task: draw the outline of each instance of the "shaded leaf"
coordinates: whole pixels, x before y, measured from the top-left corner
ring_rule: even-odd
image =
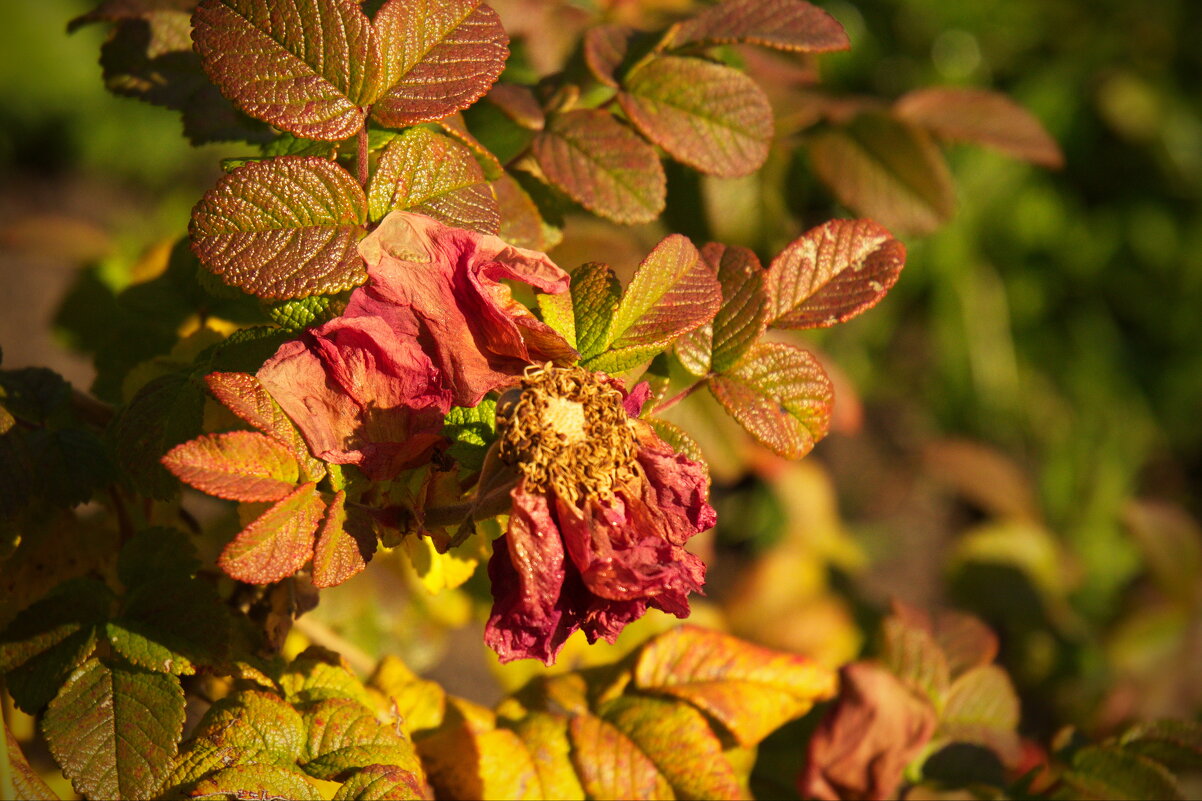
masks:
[[[379,48],[369,20],[354,0],[298,0],[283,5],[266,0],[204,0],[193,14],[193,39],[206,71],[224,94],[249,115],[301,137],[334,141],[349,138],[364,126],[365,107],[375,100],[382,88],[373,66],[379,61]]]
[[[528,799],[532,801],[547,797],[542,787],[532,756],[518,735],[506,729],[499,729],[466,720],[461,714],[455,714],[449,725],[433,735],[422,739],[419,744],[423,761],[428,767],[432,784],[438,797]]]
[[[154,797],[167,776],[176,753],[184,721],[184,693],[176,677],[126,667],[114,662],[91,659],[73,673],[44,715],[41,726],[53,756],[78,792],[89,798],[120,798],[141,799]]]
[[[348,525],[348,516],[345,507],[345,492],[338,491],[329,505],[317,536],[313,558],[313,569],[312,578],[314,586],[320,589],[338,585],[364,570],[375,551],[376,541],[369,530],[363,533]]]
[[[666,39],[671,47],[742,42],[788,51],[820,53],[849,49],[850,43],[841,25],[825,11],[803,0],[727,0],[703,11],[670,32]]]
[[[1120,741],[1125,750],[1150,758],[1172,769],[1181,771],[1202,769],[1202,723],[1191,720],[1160,720],[1136,725],[1122,734]]]
[[[386,127],[400,127],[443,118],[469,106],[486,93],[501,73],[508,55],[508,38],[495,11],[477,0],[388,0],[376,14],[372,24],[379,37],[384,58],[383,93],[373,107],[372,117]]]
[[[870,112],[856,116],[848,125],[826,130],[814,135],[809,144],[811,162],[816,174],[834,193],[840,202],[862,215],[875,219],[894,230],[916,234],[930,233],[953,216],[955,202],[954,188],[947,165],[938,147],[923,130],[882,113]]]
[[[1149,758],[1114,746],[1087,746],[1074,753],[1071,769],[1062,774],[1061,785],[1053,797],[1062,798],[1109,800],[1128,799],[1184,799],[1183,795],[1171,773],[1163,766]]]
[[[590,211],[619,223],[630,224],[654,220],[665,207],[666,181],[662,166],[653,148],[606,111],[595,109],[578,109],[551,117],[545,130],[536,135],[530,149],[547,180]]]
[[[614,88],[619,86],[616,75],[618,69],[626,58],[630,40],[634,34],[634,30],[626,26],[615,24],[602,24],[589,27],[585,32],[583,42],[583,53],[587,66],[594,77],[604,85]]]
[[[227,610],[211,583],[168,574],[139,584],[126,593],[121,614],[106,625],[105,632],[109,645],[131,663],[158,672],[186,675],[194,674],[198,667],[222,664],[226,655],[230,633],[230,621]]]
[[[266,299],[286,299],[347,290],[366,281],[366,268],[356,248],[367,220],[367,201],[362,189],[352,176],[336,164],[318,157],[287,156],[245,165],[222,177],[194,208],[189,228],[193,250],[204,265],[229,284]]]
[[[422,128],[412,128],[393,139],[381,156],[368,193],[370,216],[374,222],[393,210],[400,209],[423,213],[449,225],[495,234],[501,225],[497,202],[480,166],[469,149],[450,138]]]
[[[588,798],[673,799],[674,795],[670,785],[651,760],[625,735],[613,725],[593,715],[585,713],[572,718],[569,725],[573,763]]]
[[[185,580],[195,574],[201,563],[188,536],[178,529],[167,527],[152,527],[138,532],[125,543],[118,558],[117,571],[119,579],[127,588],[166,578]]]
[[[322,801],[323,796],[304,774],[294,768],[265,764],[242,764],[220,770],[198,783],[191,793],[192,797],[213,798],[225,798],[234,801],[241,801],[248,798],[279,799],[292,799],[308,801]]]
[[[496,198],[500,219],[499,236],[508,243],[518,247],[540,251],[549,250],[553,244],[545,229],[545,224],[538,206],[522,186],[510,174],[506,173],[493,180],[491,185]]]
[[[17,798],[30,800],[39,799],[58,801],[58,797],[45,782],[34,768],[29,764],[21,750],[20,745],[6,724],[3,725],[5,740],[5,751],[0,753],[0,757],[4,757],[4,766],[1,770],[7,770],[6,777],[10,779]]]
[[[429,798],[419,778],[412,773],[396,766],[384,765],[370,765],[348,777],[333,797],[334,801],[408,801],[412,799],[424,799]]]
[[[959,677],[949,688],[940,716],[939,734],[954,741],[974,743],[992,749],[1005,765],[1015,765],[1022,754],[1017,728],[1020,717],[1020,701],[1006,672],[997,665],[983,665],[971,669]]]
[[[674,158],[704,173],[724,177],[742,176],[757,170],[766,159],[773,134],[773,115],[767,97],[753,80],[733,68],[696,58],[665,56],[647,61],[626,77],[618,97],[621,108],[640,131]]]
[[[116,460],[137,492],[158,499],[169,499],[179,491],[179,482],[161,463],[161,458],[173,447],[199,434],[203,423],[204,394],[196,382],[188,373],[172,373],[152,380],[142,387],[126,407],[119,412],[110,425],[107,434],[114,447]]]
[[[894,285],[905,262],[905,248],[886,229],[870,220],[832,220],[803,234],[776,257],[768,269],[767,284],[770,300],[769,318],[773,327],[790,329],[825,327],[848,320],[875,305]]]
[[[226,574],[240,581],[257,584],[270,584],[292,575],[313,556],[314,534],[325,510],[325,504],[314,483],[310,482],[300,486],[265,512],[237,535],[222,551],[218,564]]]
[[[710,391],[728,413],[759,442],[785,458],[800,459],[827,433],[833,401],[833,390],[830,380],[819,363],[809,352],[784,343],[759,342],[746,352],[740,361],[727,372],[710,380]]]
[[[530,88],[518,84],[506,83],[496,83],[485,98],[501,110],[515,122],[524,127],[534,130],[542,129],[545,124],[545,115],[541,105]]]
[[[894,675],[920,693],[939,703],[943,701],[950,685],[950,671],[946,657],[929,628],[914,625],[903,616],[894,614],[882,622],[882,648],[881,659]]]
[[[907,93],[894,103],[893,112],[902,119],[926,129],[941,139],[963,141],[993,147],[1009,155],[1050,168],[1061,168],[1064,159],[1059,147],[1035,116],[1003,94],[986,90],[963,87],[930,87]]]
[[[175,447],[163,457],[163,464],[182,481],[208,494],[227,499],[251,502],[279,500],[291,493],[299,479],[299,464],[286,446],[258,432],[235,431],[222,434],[208,434]]]
[[[1008,517],[1036,521],[1041,517],[1035,490],[1024,469],[996,449],[974,441],[949,439],[929,443],[924,449],[923,456],[924,464],[934,477],[957,491],[967,501],[991,516]]]
[[[342,776],[353,770],[375,764],[396,766],[420,776],[424,774],[411,742],[395,730],[381,723],[367,707],[348,699],[331,698],[310,705],[304,712],[304,719],[307,730],[307,742],[300,759],[301,767],[312,777],[329,780]]]
[[[693,704],[721,723],[744,745],[754,745],[782,724],[805,713],[817,701],[831,697],[835,690],[835,675],[828,669],[803,656],[778,652],[756,646],[728,635],[691,626],[682,626],[659,636],[644,646],[635,665],[634,682],[638,688],[651,692],[675,696]]]
[[[1136,500],[1128,503],[1123,511],[1123,521],[1142,551],[1148,568],[1158,585],[1165,593],[1191,608],[1202,592],[1198,576],[1202,571],[1202,528],[1183,508],[1163,503]]]
[[[471,470],[479,470],[483,465],[486,453],[495,438],[496,422],[496,400],[486,397],[475,407],[453,407],[446,415],[442,436],[452,443],[447,451],[462,466]]]

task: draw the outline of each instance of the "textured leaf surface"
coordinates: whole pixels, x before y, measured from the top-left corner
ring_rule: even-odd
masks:
[[[454,723],[420,742],[421,755],[430,772],[430,779],[439,797],[462,798],[501,798],[534,801],[546,797],[530,752],[518,735],[508,729],[495,729],[478,721],[468,721],[456,714]]]
[[[643,647],[635,667],[634,680],[636,686],[646,691],[676,696],[693,704],[720,722],[744,745],[754,745],[782,724],[809,711],[815,701],[831,698],[836,688],[836,674],[805,657],[768,650],[720,633],[684,625],[659,636]]]
[[[334,801],[408,801],[412,799],[424,799],[428,797],[418,777],[412,773],[395,766],[383,765],[369,765],[348,778],[334,795]]]
[[[496,420],[496,400],[485,398],[475,407],[453,407],[447,414],[442,435],[452,443],[447,452],[463,467],[474,470],[480,469],[483,465],[488,448],[495,438]]]
[[[376,543],[374,537],[358,536],[348,529],[348,517],[345,507],[345,492],[339,491],[329,505],[317,536],[314,553],[312,578],[314,585],[320,589],[338,585],[364,570],[374,552]]]
[[[381,156],[368,193],[371,220],[380,220],[391,210],[402,209],[427,214],[451,226],[495,234],[499,231],[500,219],[496,198],[472,152],[466,147],[450,138],[425,129],[413,127],[391,141]]]
[[[813,169],[844,205],[897,231],[919,234],[932,232],[952,216],[954,209],[954,189],[949,170],[938,147],[923,130],[882,113],[873,112],[860,115],[846,126],[825,131],[814,136],[809,145]]]
[[[591,358],[604,350],[608,343],[608,334],[611,323],[617,311],[621,293],[621,286],[614,272],[607,264],[591,262],[578,267],[572,274],[570,291],[573,316],[573,326],[578,350],[583,360]]]
[[[722,296],[722,303],[713,321],[680,338],[676,345],[676,354],[686,368],[695,375],[705,375],[711,370],[720,373],[730,369],[759,338],[766,328],[768,299],[764,288],[765,276],[755,253],[743,247],[709,243],[701,250],[701,256],[717,274]]]
[[[171,448],[199,434],[203,423],[204,394],[197,382],[186,373],[173,373],[152,380],[144,386],[110,424],[108,435],[113,443],[117,460],[135,489],[140,493],[156,499],[169,499],[178,492],[179,482],[161,463],[162,456]]]
[[[5,746],[7,758],[5,767],[0,769],[9,771],[6,775],[9,779],[16,798],[25,799],[44,799],[58,801],[58,797],[49,787],[34,768],[28,762],[21,750],[20,745],[6,724],[2,724],[5,738]]]
[[[1071,769],[1061,777],[1063,784],[1055,797],[1062,798],[1110,800],[1127,799],[1180,799],[1185,798],[1171,773],[1160,764],[1141,755],[1113,746],[1086,746],[1074,754]]]
[[[210,583],[180,575],[165,574],[135,586],[127,593],[121,614],[106,625],[106,636],[111,647],[133,664],[158,672],[186,675],[195,673],[198,667],[220,664],[226,655],[230,633],[228,611]]]
[[[308,648],[294,659],[280,676],[278,682],[288,702],[294,705],[303,705],[332,698],[348,699],[364,704],[368,703],[369,697],[366,689],[354,674],[341,656],[331,651],[316,646]]]
[[[598,717],[587,713],[573,717],[569,725],[573,761],[588,798],[667,799],[675,798],[670,785],[654,764],[633,741],[613,725]]]
[[[583,52],[587,66],[594,77],[604,85],[617,88],[619,84],[616,78],[617,70],[625,59],[629,49],[629,41],[635,30],[625,26],[616,24],[594,25],[586,30],[583,41]]]
[[[193,487],[216,497],[249,502],[280,500],[293,490],[299,477],[299,464],[286,446],[258,432],[235,431],[222,434],[208,434],[175,447],[163,457],[164,465],[181,480]]]
[[[824,327],[846,321],[876,304],[894,285],[905,262],[905,248],[886,229],[870,220],[833,220],[803,234],[774,259],[768,270],[767,282],[771,304],[769,316],[773,327],[790,329]]]
[[[551,118],[546,128],[533,141],[532,152],[547,179],[586,209],[616,222],[630,224],[654,220],[665,207],[666,179],[655,150],[631,130],[617,121],[608,112],[595,109],[577,109]]]
[[[1051,168],[1063,167],[1063,156],[1059,147],[1036,117],[1005,95],[987,90],[959,87],[933,87],[910,92],[897,100],[893,108],[894,113],[902,119],[924,128],[942,139],[969,142],[989,146],[1020,159]]]
[[[323,796],[304,774],[294,768],[265,764],[243,764],[223,769],[213,774],[199,783],[191,793],[193,797],[209,798],[220,797],[236,799],[295,799],[299,801],[321,801]]]
[[[510,175],[506,173],[493,180],[491,185],[496,198],[500,219],[499,236],[513,246],[541,251],[547,251],[554,245],[545,228],[545,224],[538,206],[528,192]]]
[[[670,43],[674,48],[690,44],[709,44],[743,42],[787,51],[820,53],[849,49],[850,43],[841,25],[825,11],[803,0],[728,0],[707,9],[679,26],[671,36]]]
[[[1161,720],[1136,725],[1122,734],[1120,741],[1126,750],[1140,754],[1161,763],[1174,770],[1186,771],[1202,769],[1202,723],[1188,720]]]
[[[705,464],[704,456],[700,447],[697,442],[678,426],[665,420],[651,417],[646,419],[657,435],[671,446],[673,450],[694,461]]]
[[[695,708],[686,704],[654,698],[624,696],[605,708],[604,717],[633,741],[671,785],[679,798],[740,799],[749,795],[723,751],[721,742],[702,714]]]
[[[529,752],[545,798],[584,799],[584,791],[571,760],[571,742],[569,736],[569,718],[562,715],[539,712],[531,712],[513,725],[514,732],[519,736]]]
[[[382,724],[368,708],[359,703],[346,699],[327,699],[310,706],[304,713],[307,736],[306,745],[301,757],[301,765],[309,775],[322,779],[332,779],[354,769],[376,764],[396,766],[420,776],[422,769],[411,742],[392,728]]]
[[[443,118],[467,107],[485,94],[501,73],[508,55],[508,38],[495,11],[478,0],[389,0],[375,15],[373,25],[380,39],[385,64],[383,83],[386,89],[373,108],[373,117],[386,127],[400,127]]]
[[[711,392],[733,418],[759,442],[785,458],[798,459],[806,455],[828,431],[833,401],[833,387],[823,368],[809,352],[784,343],[761,342],[751,348],[736,365],[727,372],[712,379],[709,384]]]
[[[993,749],[1005,764],[1013,764],[1021,757],[1020,740],[1016,730],[1020,720],[1020,701],[1006,672],[997,665],[983,665],[971,669],[959,677],[951,686],[941,713],[939,733],[955,741],[975,743]]]
[[[289,332],[297,332],[309,327],[321,324],[338,315],[345,309],[347,299],[345,293],[334,295],[316,295],[264,305],[264,311],[274,323]]]
[[[314,534],[325,510],[325,505],[313,482],[300,486],[265,512],[242,531],[224,549],[217,563],[230,577],[249,583],[269,584],[294,574],[313,556]]]
[[[301,137],[334,141],[348,138],[362,128],[366,107],[375,99],[380,89],[374,66],[379,59],[379,49],[368,18],[354,0],[292,0],[283,4],[269,0],[204,0],[193,15],[194,41],[210,78],[247,114]]]
[[[209,374],[205,379],[210,390],[218,400],[240,418],[258,430],[284,444],[298,461],[303,475],[307,480],[318,481],[326,475],[325,465],[310,454],[308,447],[299,431],[255,376],[245,373],[220,372]]]
[[[668,56],[653,59],[637,69],[627,77],[618,98],[622,109],[642,133],[676,159],[704,173],[724,177],[747,175],[759,168],[766,159],[773,134],[773,115],[767,97],[753,80],[735,69],[696,58]]]
[[[209,709],[193,734],[193,745],[205,744],[228,749],[239,749],[259,762],[283,765],[293,764],[300,758],[305,742],[305,724],[300,714],[287,703],[274,694],[251,689],[219,700]]]
[[[154,797],[170,770],[184,723],[184,693],[176,677],[148,672],[93,658],[76,670],[49,707],[41,725],[51,752],[77,791],[89,798],[123,798],[138,799]]]
[[[266,299],[286,299],[345,290],[366,281],[366,269],[356,247],[365,229],[367,206],[365,194],[352,176],[336,164],[318,157],[289,156],[247,164],[222,177],[194,208],[189,229],[194,252],[205,266],[229,284]]]

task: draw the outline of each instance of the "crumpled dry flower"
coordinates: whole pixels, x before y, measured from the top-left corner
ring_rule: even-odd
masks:
[[[626,624],[642,616],[650,606],[684,618],[689,614],[687,594],[702,591],[705,564],[683,547],[690,537],[713,526],[717,516],[707,501],[707,477],[703,466],[675,452],[634,415],[646,396],[645,387],[628,396],[616,379],[580,368],[547,367],[528,369],[516,398],[504,396],[498,407],[499,458],[519,473],[507,533],[496,542],[488,568],[495,600],[484,638],[503,661],[535,657],[550,665],[569,635],[581,628],[591,643],[601,638],[613,642]]]

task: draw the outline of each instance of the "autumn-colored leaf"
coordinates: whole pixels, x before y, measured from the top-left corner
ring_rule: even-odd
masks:
[[[121,613],[105,625],[105,636],[111,648],[133,664],[158,672],[186,675],[194,674],[198,667],[221,664],[227,652],[230,635],[230,621],[227,610],[212,585],[204,581],[165,573],[156,579],[145,581],[132,587],[124,598]]]
[[[759,442],[785,458],[798,459],[806,455],[828,430],[833,400],[833,389],[829,378],[815,357],[807,351],[784,343],[759,342],[746,352],[740,361],[725,373],[710,379],[709,387],[713,395],[733,418]]]
[[[893,674],[917,692],[930,698],[933,703],[942,703],[950,685],[950,671],[946,657],[929,628],[915,625],[903,615],[893,614],[882,622],[882,648],[881,659]]]
[[[851,319],[876,304],[896,282],[905,261],[905,248],[886,229],[870,220],[832,220],[803,234],[776,257],[768,269],[767,284],[770,301],[769,319],[774,327],[791,329],[825,327]]]
[[[717,274],[722,294],[722,304],[712,321],[676,341],[676,353],[683,365],[695,375],[703,376],[711,371],[721,373],[733,367],[747,350],[760,338],[766,328],[768,301],[764,285],[765,275],[755,254],[747,248],[710,243],[701,250],[701,256]]]
[[[364,705],[370,702],[370,695],[342,656],[319,646],[311,646],[297,656],[280,675],[277,682],[287,702],[297,707],[329,699],[351,700]]]
[[[247,164],[222,177],[194,208],[189,229],[193,250],[204,265],[229,284],[265,299],[285,299],[346,290],[366,281],[366,268],[356,248],[367,221],[367,201],[362,189],[351,175],[334,163],[318,157],[287,156]]]
[[[612,724],[596,716],[585,713],[572,718],[569,725],[573,763],[588,798],[617,798],[671,801],[675,796],[668,781],[635,743]]]
[[[318,532],[313,559],[313,584],[319,588],[331,587],[342,583],[363,570],[374,552],[376,543],[374,537],[370,538],[361,533],[348,530],[348,517],[345,507],[345,492],[339,491],[329,505],[324,519]]]
[[[1202,570],[1202,528],[1194,518],[1182,508],[1162,502],[1135,500],[1127,503],[1123,511],[1123,522],[1142,551],[1148,570],[1160,589],[1187,608],[1193,608],[1202,594],[1202,583],[1198,582]]]
[[[330,780],[354,770],[376,764],[397,766],[419,776],[424,774],[412,743],[394,729],[381,723],[372,711],[360,703],[345,698],[331,698],[309,705],[304,712],[304,720],[307,730],[307,740],[299,762],[307,774],[316,778]]]
[[[603,24],[590,27],[585,32],[583,42],[583,54],[589,70],[598,81],[607,86],[614,88],[619,86],[616,73],[628,54],[630,38],[634,35],[634,30],[626,26],[615,24]]]
[[[584,791],[571,760],[571,742],[569,736],[569,718],[563,715],[541,712],[530,712],[520,720],[512,724],[513,731],[519,736],[529,752],[545,798],[570,799],[584,799]]]
[[[437,682],[421,679],[398,658],[388,654],[378,664],[368,683],[369,687],[387,697],[387,706],[396,710],[405,731],[410,734],[427,729],[433,729],[441,725],[447,710],[447,693]]]
[[[850,43],[841,25],[825,11],[803,0],[727,0],[701,12],[669,33],[667,40],[671,47],[743,42],[786,51],[818,53],[849,49]]]
[[[17,799],[45,799],[49,801],[58,801],[58,797],[45,782],[39,774],[29,763],[22,752],[19,743],[5,723],[0,723],[5,739],[5,751],[0,752],[0,757],[6,757],[4,766],[1,770],[7,770],[6,777],[12,781],[11,787]]]
[[[541,130],[545,125],[545,114],[533,91],[526,86],[508,83],[496,83],[486,96],[487,100],[497,107],[516,123],[532,130]]]
[[[301,137],[335,141],[348,138],[362,128],[367,107],[376,99],[382,87],[375,66],[380,60],[379,46],[370,21],[355,0],[297,0],[282,5],[266,0],[204,0],[193,14],[193,37],[207,72],[221,90],[249,115]]]
[[[218,400],[240,418],[255,428],[285,445],[300,464],[302,476],[308,481],[320,481],[326,474],[324,464],[312,456],[306,443],[296,427],[255,376],[245,373],[217,372],[208,374],[205,380],[210,390]]]
[[[50,750],[78,793],[86,797],[143,799],[154,798],[170,771],[184,723],[184,693],[176,677],[129,667],[108,660],[90,659],[72,674],[44,715],[42,726]]]
[[[314,483],[310,482],[300,486],[265,512],[242,531],[225,547],[217,563],[230,577],[249,583],[267,584],[279,581],[295,573],[313,556],[314,534],[325,510],[325,504]]]
[[[654,149],[605,110],[593,109],[577,109],[551,117],[545,130],[536,136],[531,146],[533,155],[546,179],[588,210],[616,222],[628,224],[647,222],[656,218],[664,208],[666,192],[666,177]]]
[[[941,139],[986,145],[1023,160],[1054,169],[1062,167],[1064,159],[1059,147],[1035,116],[1003,94],[987,90],[963,87],[931,87],[910,92],[896,101],[892,109],[898,117],[928,130]]]
[[[634,682],[637,687],[648,692],[674,696],[692,703],[725,726],[742,745],[754,745],[782,724],[807,712],[815,702],[831,697],[835,690],[835,676],[832,671],[803,656],[772,651],[721,633],[690,626],[682,626],[659,636],[643,647],[635,667]]]
[[[293,491],[299,477],[299,466],[295,458],[284,445],[260,433],[245,431],[235,431],[222,434],[208,434],[175,447],[163,457],[163,464],[185,483],[208,494],[227,499],[251,502],[278,501]]]
[[[1000,666],[989,664],[973,668],[961,675],[949,688],[941,713],[938,734],[953,741],[974,743],[992,749],[1004,764],[1012,765],[1016,763],[1021,755],[1020,740],[1017,732],[1020,716],[1020,702],[1008,675]]]
[[[487,233],[497,233],[500,223],[497,202],[480,166],[469,149],[450,138],[422,128],[411,128],[392,140],[381,155],[369,189],[368,197],[371,220],[378,221],[392,210],[403,209],[426,214],[454,227],[467,228]]]
[[[386,127],[401,127],[443,118],[467,107],[485,94],[501,73],[508,55],[508,38],[495,11],[478,0],[388,0],[375,15],[372,24],[379,38],[384,61],[382,85],[386,89],[372,108],[372,117]]]
[[[923,458],[924,465],[933,477],[953,489],[966,501],[991,516],[1037,521],[1042,517],[1035,489],[1024,468],[999,451],[982,443],[965,440],[948,439],[931,442],[924,447]]]
[[[876,220],[896,231],[918,234],[930,233],[950,218],[954,211],[954,188],[949,170],[940,150],[924,130],[880,112],[867,112],[857,116],[846,125],[825,130],[813,136],[809,143],[811,162],[816,173],[842,203],[858,213]]]
[[[724,177],[735,177],[748,174],[759,168],[766,159],[773,134],[772,110],[764,93],[753,80],[733,68],[696,58],[664,56],[645,62],[625,78],[618,99],[622,109],[642,133],[676,159],[704,173]]]
[[[505,173],[490,183],[495,195],[500,218],[499,236],[508,243],[518,247],[542,251],[549,250],[552,244],[544,228],[545,224],[538,206],[522,186],[509,174]]]
[[[305,741],[306,731],[301,715],[289,704],[274,694],[258,690],[248,690],[231,695],[217,701],[205,714],[191,737],[190,750],[203,751],[206,744],[229,750],[236,749],[249,759],[259,762],[285,766],[293,764],[300,758]]]
[[[351,775],[334,794],[333,801],[407,801],[429,798],[419,779],[412,773],[396,766],[376,764],[368,766]]]
[[[219,797],[240,799],[249,798],[294,799],[298,801],[322,801],[323,796],[304,774],[294,768],[267,764],[242,764],[219,770],[198,783],[191,793],[192,797],[211,798]]]

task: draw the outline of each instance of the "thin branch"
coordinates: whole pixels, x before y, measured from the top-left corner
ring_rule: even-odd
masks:
[[[657,414],[671,408],[697,390],[706,385],[712,375],[708,375],[657,406],[653,409],[653,413]]]

